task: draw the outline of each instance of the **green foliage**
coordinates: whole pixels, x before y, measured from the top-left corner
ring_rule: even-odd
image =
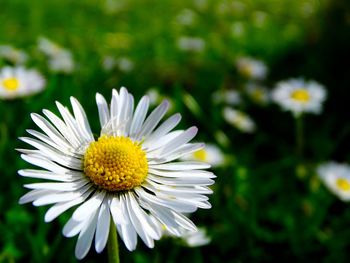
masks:
[[[35,128],[28,114],[46,109],[57,112],[54,101],[69,105],[69,97],[73,96],[80,100],[89,118],[93,131],[97,134],[99,130],[98,114],[94,101],[95,93],[99,92],[110,98],[112,88],[127,87],[137,100],[151,87],[172,100],[172,111],[183,114],[182,127],[199,126],[198,140],[218,144],[227,156],[228,166],[213,169],[217,177],[210,199],[213,209],[197,211],[191,218],[197,225],[206,227],[212,239],[210,245],[199,248],[187,248],[169,238],[157,242],[154,250],[147,249],[139,240],[138,250],[130,254],[121,243],[121,262],[268,262],[275,261],[314,262],[346,262],[350,255],[350,206],[338,200],[322,186],[315,172],[315,167],[321,162],[333,159],[345,162],[350,160],[348,110],[349,67],[343,68],[337,63],[349,54],[349,4],[345,1],[290,0],[202,1],[88,0],[84,1],[66,0],[54,0],[48,1],[0,0],[0,44],[10,44],[26,51],[30,57],[28,65],[39,69],[47,79],[46,91],[28,98],[10,101],[0,101],[0,262],[76,262],[74,255],[75,238],[67,239],[61,235],[62,227],[69,217],[68,212],[51,223],[44,223],[45,208],[18,205],[18,200],[25,192],[22,185],[33,180],[18,177],[17,170],[27,166],[14,149],[25,147],[17,138],[25,135],[25,129]],[[321,116],[304,116],[305,150],[302,160],[295,152],[294,124],[291,116],[272,105],[264,107],[255,104],[245,97],[241,109],[249,113],[258,125],[254,134],[243,134],[226,124],[222,117],[222,107],[211,102],[211,96],[215,91],[234,87],[242,91],[246,81],[235,71],[235,60],[240,54],[262,58],[270,67],[267,86],[271,88],[277,80],[302,75],[327,85],[329,99]],[[36,50],[38,36],[46,36],[72,51],[78,68],[72,75],[54,74],[49,72],[44,56]],[[111,71],[104,71],[102,67],[104,55],[127,57],[134,62],[134,68],[130,73],[115,68]],[[180,36],[201,37],[205,42],[204,52],[185,52],[178,49],[177,42]],[[180,25],[175,18],[185,9],[192,9],[195,21],[190,25]],[[94,262],[107,260],[106,250],[99,256],[92,250],[83,262]],[[7,63],[0,60],[0,67]]]

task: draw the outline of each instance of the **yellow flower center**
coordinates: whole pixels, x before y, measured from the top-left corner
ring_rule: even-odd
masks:
[[[244,65],[241,67],[241,71],[242,75],[244,75],[246,77],[251,77],[253,74],[253,67],[251,65],[247,64],[248,65]]]
[[[141,148],[137,143],[133,142],[130,138],[125,137],[102,136],[98,140],[90,144],[84,156],[84,171],[87,177],[96,185],[108,191],[120,191],[133,189],[135,187],[140,185],[146,178],[148,171],[148,164],[145,152]]]
[[[193,153],[194,158],[201,161],[206,161],[207,159],[207,151],[206,153],[205,149],[201,149]]]
[[[297,89],[292,92],[291,94],[291,98],[299,102],[303,103],[307,103],[310,99],[310,95],[308,91],[304,89],[300,88],[302,89]]]
[[[264,99],[264,92],[261,90],[259,89],[257,89],[253,91],[252,96],[254,100],[258,102],[262,102]]]
[[[347,180],[343,178],[339,178],[336,180],[336,184],[339,189],[343,191],[350,191],[350,182]]]
[[[10,91],[14,91],[18,89],[19,85],[19,83],[18,79],[10,77],[11,78],[4,79],[2,85],[3,83],[3,87],[7,90]]]

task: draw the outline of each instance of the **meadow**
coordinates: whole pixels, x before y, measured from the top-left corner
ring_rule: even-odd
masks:
[[[0,68],[21,64],[28,68],[36,69],[45,79],[44,90],[28,96],[8,99],[0,97],[0,262],[78,262],[74,255],[76,237],[67,238],[62,235],[62,229],[72,213],[73,208],[50,223],[43,222],[48,207],[18,204],[18,200],[26,192],[22,185],[38,180],[18,176],[17,171],[31,166],[21,159],[17,148],[31,148],[17,138],[26,136],[26,129],[37,129],[30,117],[30,113],[42,113],[43,108],[58,114],[55,100],[70,108],[70,96],[77,98],[84,108],[94,134],[98,138],[100,127],[95,99],[96,91],[109,101],[113,90],[125,86],[137,101],[145,94],[149,94],[153,109],[164,99],[168,99],[171,105],[169,115],[178,112],[183,116],[179,127],[185,129],[195,124],[199,129],[196,141],[214,145],[218,150],[219,162],[210,169],[216,176],[209,199],[212,209],[200,209],[189,216],[197,226],[205,229],[211,243],[191,248],[180,238],[164,237],[155,243],[155,248],[149,249],[140,240],[136,250],[130,253],[120,241],[120,262],[194,262],[348,262],[350,257],[350,205],[325,185],[318,172],[319,165],[332,161],[345,164],[350,162],[350,129],[348,105],[350,68],[347,64],[350,42],[350,5],[348,1],[288,0],[172,0],[166,1],[124,0],[87,1],[59,0],[44,1],[0,0],[0,46],[9,45],[24,51],[27,57],[22,63],[0,54]],[[306,113],[298,117],[280,107],[271,94],[280,81],[299,77],[315,81],[325,88],[327,95],[319,114]],[[50,40],[73,61],[64,61],[59,69],[49,64],[49,56],[40,44],[40,39]],[[254,77],[252,68],[242,68],[239,63],[243,59],[262,62],[263,76]],[[81,262],[106,262],[107,250],[98,255],[93,248]],[[244,114],[236,121],[224,116],[228,107]],[[249,86],[262,88],[258,93],[250,92]]]

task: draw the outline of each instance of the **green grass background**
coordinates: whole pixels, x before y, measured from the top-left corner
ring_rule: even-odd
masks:
[[[140,240],[137,250],[131,253],[121,244],[121,262],[274,262],[348,262],[350,257],[350,205],[338,200],[321,185],[315,173],[316,164],[330,160],[349,162],[350,130],[348,105],[350,68],[348,64],[350,41],[350,5],[347,0],[299,0],[284,0],[208,1],[205,8],[196,7],[195,1],[175,0],[163,1],[119,0],[117,11],[106,7],[106,2],[95,0],[78,1],[70,0],[31,1],[19,0],[0,0],[0,44],[11,44],[30,53],[29,66],[40,69],[47,79],[47,88],[43,93],[22,100],[0,101],[0,262],[76,262],[74,255],[75,238],[67,239],[61,235],[62,227],[69,217],[69,212],[47,225],[43,220],[46,207],[37,208],[30,205],[18,206],[18,198],[26,192],[21,185],[30,181],[17,176],[17,170],[28,166],[13,149],[25,146],[17,138],[25,134],[25,129],[35,128],[28,115],[32,112],[40,112],[44,108],[57,112],[53,103],[57,100],[68,106],[70,96],[78,97],[86,111],[93,129],[97,134],[99,130],[98,115],[94,100],[97,91],[110,98],[112,88],[126,87],[139,99],[149,88],[154,87],[174,101],[174,110],[183,113],[182,127],[197,125],[200,130],[197,140],[218,144],[230,160],[226,167],[213,169],[217,176],[214,192],[210,199],[214,208],[197,212],[191,217],[197,225],[206,227],[212,239],[211,245],[199,248],[186,248],[173,239],[157,241],[154,250],[147,249]],[[220,89],[233,88],[242,89],[245,81],[235,72],[234,61],[239,55],[250,55],[264,60],[271,70],[265,84],[271,89],[278,80],[299,76],[315,79],[326,86],[329,96],[321,116],[305,116],[305,149],[303,159],[298,158],[295,153],[294,123],[289,113],[281,112],[277,106],[260,107],[246,100],[240,108],[250,114],[257,124],[258,130],[251,135],[243,134],[224,122],[221,116],[222,107],[214,105],[210,99],[212,93]],[[35,49],[38,36],[46,36],[71,50],[79,66],[73,75],[50,74],[43,58]],[[134,70],[128,74],[115,70],[111,72],[103,72],[101,60],[104,54],[129,57],[135,64]],[[183,53],[176,48],[176,41],[182,35],[199,36],[207,42],[204,53]],[[177,14],[185,8],[192,9],[197,14],[194,26],[180,26],[173,22]],[[102,262],[107,260],[106,251],[99,255],[92,250],[82,262]],[[184,94],[190,94],[200,106],[200,111],[192,111],[184,101]],[[241,36],[232,36],[232,26],[236,22],[245,29]],[[260,26],[257,20],[262,11],[266,21]],[[225,140],[218,140],[218,131],[222,131]]]

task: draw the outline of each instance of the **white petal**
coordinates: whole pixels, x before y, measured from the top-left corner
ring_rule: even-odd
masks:
[[[19,204],[23,204],[31,202],[39,198],[47,195],[52,193],[52,190],[35,189],[27,193],[20,198],[19,203]]]
[[[169,101],[165,100],[159,106],[153,110],[151,114],[148,116],[143,125],[140,132],[137,134],[136,139],[137,140],[138,140],[144,137],[146,138],[154,129],[163,117],[168,109],[169,105]]]
[[[140,101],[137,106],[135,111],[131,125],[129,135],[130,133],[130,137],[133,137],[139,133],[143,124],[144,121],[147,114],[148,109],[149,105],[149,98],[146,96],[144,96]]]
[[[214,182],[212,179],[204,178],[196,178],[192,177],[188,178],[184,177],[172,178],[161,177],[154,175],[150,174],[147,176],[147,180],[151,180],[165,185],[176,186],[193,186],[195,185],[206,186],[214,184]]]
[[[95,249],[97,253],[101,253],[105,247],[106,245],[109,233],[110,225],[110,215],[108,207],[108,203],[107,199],[105,199],[100,208],[97,223],[96,233],[95,240]]]
[[[42,179],[58,181],[65,182],[71,182],[81,178],[81,176],[65,174],[60,174],[54,173],[47,171],[43,170],[25,169],[24,170],[20,170],[19,169],[18,174],[24,177],[28,177]]]
[[[174,171],[159,170],[157,169],[149,168],[148,173],[151,174],[167,178],[177,178],[182,178],[186,180],[196,179],[201,178],[199,179],[204,179],[215,178],[216,176],[211,172],[203,170]]]
[[[77,259],[81,259],[85,257],[89,250],[93,239],[96,227],[98,215],[97,211],[95,211],[95,212],[91,217],[93,218],[87,222],[86,223],[80,233],[78,239],[75,250],[75,254],[77,258]]]
[[[105,191],[98,191],[94,193],[94,194],[90,199],[76,209],[72,216],[73,219],[77,221],[81,221],[82,220],[94,212],[99,208],[103,201],[106,193]]]
[[[72,105],[75,118],[77,122],[77,125],[80,130],[81,134],[83,134],[87,142],[88,141],[94,141],[94,139],[92,133],[86,114],[81,105],[74,97],[70,97],[70,100]]]
[[[111,214],[116,225],[117,224],[127,224],[128,222],[126,218],[125,219],[124,214],[122,210],[121,203],[118,196],[112,196],[110,197],[109,198],[110,202],[109,206]]]
[[[100,124],[102,128],[109,122],[110,118],[109,112],[108,105],[105,99],[101,94],[97,93],[96,96],[96,101],[98,108]]]
[[[205,169],[210,168],[210,165],[206,163],[202,162],[189,161],[186,161],[182,162],[175,162],[171,163],[154,165],[150,165],[150,168],[153,168],[163,170],[188,170],[201,169]]]
[[[81,203],[85,201],[92,192],[93,190],[92,188],[87,191],[80,197],[74,200],[67,202],[62,203],[58,203],[53,206],[46,212],[45,217],[45,222],[49,222],[53,220],[61,214],[70,208]]]

